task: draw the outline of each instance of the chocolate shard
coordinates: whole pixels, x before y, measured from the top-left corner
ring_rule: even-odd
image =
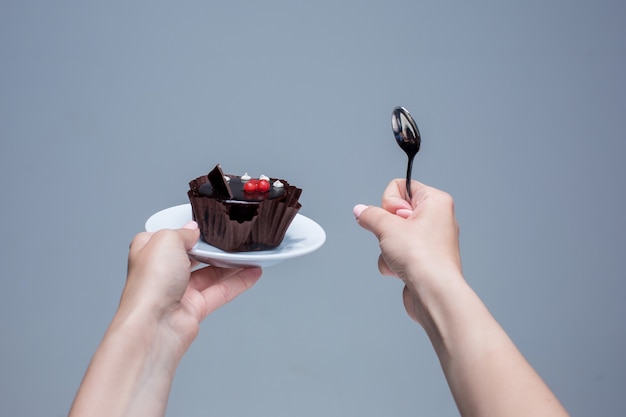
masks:
[[[209,172],[207,176],[210,183],[213,188],[214,192],[229,199],[233,199],[233,194],[228,183],[226,181],[224,177],[225,176],[219,164],[217,164],[213,170]]]

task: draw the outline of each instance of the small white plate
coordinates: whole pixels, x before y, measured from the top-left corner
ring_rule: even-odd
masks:
[[[301,256],[313,252],[322,246],[326,238],[326,234],[322,227],[312,220],[298,213],[288,228],[283,240],[279,246],[271,250],[243,252],[225,252],[201,240],[189,251],[189,255],[196,260],[203,263],[221,267],[238,267],[253,266],[266,267],[277,264],[291,258]],[[152,233],[162,229],[177,229],[192,220],[191,204],[183,204],[162,210],[154,214],[145,222],[145,230]]]

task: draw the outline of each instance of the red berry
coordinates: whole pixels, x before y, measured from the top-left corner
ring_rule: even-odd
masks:
[[[257,182],[255,181],[249,180],[251,181],[247,181],[244,185],[244,191],[247,192],[255,192],[257,189]]]
[[[265,180],[259,180],[258,183],[257,187],[258,191],[262,192],[266,192],[269,191],[270,187],[270,185],[269,181]]]

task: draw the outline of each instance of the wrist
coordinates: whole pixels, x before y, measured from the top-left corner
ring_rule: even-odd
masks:
[[[163,415],[176,368],[183,354],[171,341],[161,322],[138,310],[128,311],[121,307],[115,315],[93,357],[74,402],[70,415],[114,416],[133,415]]]
[[[464,326],[463,321],[472,319],[473,310],[480,308],[482,304],[475,293],[467,283],[459,269],[451,265],[451,266],[429,271],[409,271],[409,280],[404,278],[413,309],[411,316],[415,318],[424,329],[436,349],[448,341],[451,334],[457,334],[457,327]]]
[[[171,324],[171,317],[160,308],[149,305],[136,304],[128,306],[122,301],[104,337],[110,336],[124,340],[128,347],[141,352],[145,357],[154,362],[153,365],[158,365],[166,368],[170,367],[174,369],[186,351],[188,344],[183,343],[183,339],[179,337]]]
[[[422,324],[435,350],[440,358],[446,358],[479,349],[486,340],[495,340],[494,333],[500,334],[501,329],[479,297],[459,273],[446,276],[439,276],[441,282],[437,285],[429,287],[428,290],[422,289],[420,296],[420,301],[424,311]]]

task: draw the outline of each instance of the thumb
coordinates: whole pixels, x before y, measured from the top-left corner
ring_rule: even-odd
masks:
[[[198,224],[194,221],[190,221],[183,226],[179,229],[179,233],[182,238],[184,246],[187,251],[192,249],[197,242],[199,238],[199,231]]]
[[[388,223],[400,220],[401,218],[379,207],[373,206],[366,206],[362,204],[359,204],[354,207],[353,212],[358,224],[365,229],[373,233],[379,240],[384,230],[387,230],[388,226],[386,226]]]

